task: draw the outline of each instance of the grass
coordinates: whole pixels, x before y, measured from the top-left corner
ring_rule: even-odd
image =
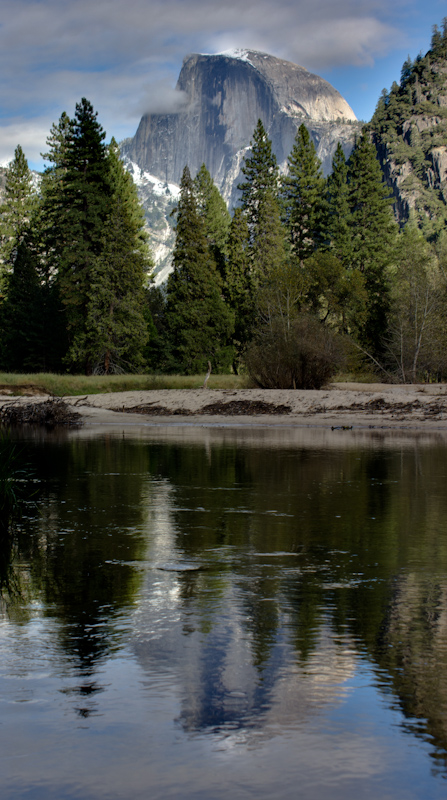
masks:
[[[0,373],[0,389],[5,388],[14,395],[29,394],[31,389],[41,389],[48,393],[58,397],[79,395],[98,394],[122,391],[143,390],[181,389],[195,389],[203,386],[205,375],[188,376],[176,375],[151,375],[147,374],[102,376],[62,375],[50,373],[19,374],[7,373]],[[207,385],[209,389],[238,389],[247,387],[247,378],[243,376],[229,375],[211,375]]]

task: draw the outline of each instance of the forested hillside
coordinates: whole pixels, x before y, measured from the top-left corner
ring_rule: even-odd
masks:
[[[393,191],[398,219],[402,223],[414,217],[427,239],[435,240],[445,228],[447,217],[447,17],[441,28],[434,27],[431,48],[425,56],[419,55],[413,62],[409,57],[402,67],[400,84],[394,82],[389,92],[384,90],[368,128],[372,133],[386,178]]]

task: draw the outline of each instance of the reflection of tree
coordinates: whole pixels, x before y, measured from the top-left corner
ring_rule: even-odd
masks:
[[[156,641],[151,638],[148,659],[178,670],[186,692],[180,720],[187,731],[261,725],[263,714],[273,719],[278,707],[299,709],[321,663],[322,641],[332,638],[329,677],[334,687],[344,655],[336,642],[350,641],[377,666],[378,683],[396,699],[415,735],[433,739],[441,757],[447,751],[447,584],[447,498],[444,485],[447,457],[443,448],[318,450],[236,446],[232,441],[207,447],[103,439],[95,441],[37,441],[32,449],[37,473],[43,475],[39,516],[29,521],[31,533],[19,532],[13,554],[34,594],[44,599],[46,612],[60,622],[57,628],[64,657],[75,674],[75,685],[66,687],[81,717],[93,712],[102,688],[97,665],[121,642],[120,615],[134,603],[140,580],[131,562],[142,558],[144,503],[151,477],[170,486],[167,511],[173,556],[203,564],[202,570],[165,577],[173,593],[173,617],[162,624]],[[144,536],[156,535],[157,521],[154,507],[153,529],[145,528]],[[166,575],[153,570],[155,581]],[[326,699],[334,695],[328,687]]]
[[[283,639],[285,614],[288,639],[296,649],[298,663],[307,664],[318,646],[322,628],[329,618],[334,634],[353,636],[361,651],[365,649],[381,670],[385,669],[406,717],[428,720],[424,727],[416,726],[415,733],[426,737],[428,730],[444,753],[447,748],[446,712],[447,692],[447,647],[446,643],[447,591],[441,580],[431,594],[423,590],[427,570],[447,573],[447,540],[443,535],[447,517],[447,499],[442,481],[447,467],[444,449],[411,447],[407,450],[353,449],[327,451],[239,448],[230,444],[203,449],[170,444],[157,451],[158,471],[174,485],[174,515],[178,549],[189,558],[211,560],[206,554],[226,547],[234,554],[231,562],[219,567],[226,579],[221,590],[233,582],[237,588],[240,617],[251,651],[251,662],[262,680],[278,657],[278,643]],[[223,708],[221,674],[224,668],[226,647],[213,649],[214,659],[209,661],[209,693],[203,703]],[[188,595],[188,606],[200,616],[206,613],[207,572]],[[408,603],[409,569],[418,600]],[[210,641],[219,619],[207,612]],[[193,717],[196,723],[212,718],[204,710],[199,714],[196,707]],[[268,559],[269,552],[283,552],[281,559]]]
[[[142,558],[145,547],[142,531],[143,509],[141,501],[142,488],[147,476],[147,457],[144,449],[105,439],[86,442],[59,443],[51,440],[36,442],[30,446],[30,456],[35,464],[35,471],[42,479],[38,513],[28,531],[19,537],[19,560],[25,556],[30,559],[32,592],[45,600],[47,615],[56,617],[59,622],[60,643],[68,658],[70,666],[82,679],[79,689],[78,712],[85,716],[88,706],[81,698],[92,697],[100,689],[94,681],[98,663],[117,646],[120,640],[119,620],[122,609],[133,604],[140,585],[140,575],[130,563]]]

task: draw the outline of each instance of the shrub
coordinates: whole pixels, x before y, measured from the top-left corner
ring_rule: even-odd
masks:
[[[302,313],[286,324],[282,318],[274,319],[260,331],[257,338],[249,346],[245,354],[245,363],[249,376],[257,387],[269,389],[319,389],[335,374],[342,364],[343,358],[342,340],[311,314]]]

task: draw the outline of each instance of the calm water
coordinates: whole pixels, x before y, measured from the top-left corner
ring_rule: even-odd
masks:
[[[314,430],[252,431],[176,427],[97,437],[85,430],[53,437],[29,436],[24,445],[35,476],[36,506],[29,506],[10,552],[1,557],[2,598],[0,621],[0,792],[2,800],[86,800],[299,798],[307,800],[445,798],[447,791],[447,441],[440,436]]]

